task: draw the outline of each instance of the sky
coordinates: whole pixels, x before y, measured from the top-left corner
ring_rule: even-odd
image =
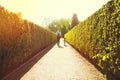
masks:
[[[32,21],[34,23],[39,25],[44,26],[52,21],[52,20],[57,19],[65,18],[69,18],[71,19],[74,13],[76,13],[78,17],[79,22],[80,21],[83,21],[88,17],[91,15],[105,4],[110,0],[0,0],[0,5],[7,9],[7,10],[17,13],[15,12],[20,12],[22,13],[22,17],[23,19],[27,19],[28,21]]]

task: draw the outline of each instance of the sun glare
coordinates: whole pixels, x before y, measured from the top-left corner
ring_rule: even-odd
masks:
[[[103,5],[108,1],[110,0],[90,0],[92,1],[88,0],[0,0],[0,5],[4,6],[7,9],[14,12],[21,12],[23,16],[24,19],[27,19],[37,24],[38,24],[42,25],[44,22],[45,18],[49,19],[49,21],[51,17],[56,19],[65,18],[71,18],[74,13],[76,13],[77,14],[80,21],[82,21],[86,19],[86,18],[92,14]]]

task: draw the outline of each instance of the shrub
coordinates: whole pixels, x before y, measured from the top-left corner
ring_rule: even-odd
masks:
[[[2,7],[0,5],[0,74],[1,72],[0,77],[2,77],[8,73],[16,67],[22,63],[26,60],[33,56],[38,52],[51,44],[56,41],[56,35],[52,32],[45,29],[29,21],[21,19],[22,18],[18,15],[14,13],[8,11]]]
[[[103,71],[106,74],[111,74],[115,75],[120,78],[120,44],[120,0],[112,0],[110,1],[100,9],[97,11],[92,15],[86,19],[86,20],[75,27],[65,35],[66,38],[68,42],[76,48],[81,52],[82,52],[87,56],[93,60]]]

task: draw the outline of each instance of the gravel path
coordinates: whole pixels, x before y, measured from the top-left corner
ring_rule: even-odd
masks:
[[[75,50],[69,45],[67,43],[67,47],[65,47],[63,46],[63,42],[61,38],[61,44],[62,48],[58,48],[56,44],[44,57],[43,57],[26,73],[22,78],[21,76],[21,80],[106,80],[102,77],[104,76],[90,63],[84,58]]]
[[[44,51],[39,53],[30,60],[21,66],[16,70],[14,71],[6,77],[3,77],[5,78],[1,80],[107,80],[105,79],[104,79],[103,74],[102,74],[90,63],[83,57],[74,49],[68,44],[66,43],[67,47],[63,46],[63,39],[61,39],[61,48],[57,48],[59,47],[56,45],[53,46],[49,51],[45,50]],[[43,57],[42,58],[41,53],[45,54],[43,53],[46,52],[47,52]]]

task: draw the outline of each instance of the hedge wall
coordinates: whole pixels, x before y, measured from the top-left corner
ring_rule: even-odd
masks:
[[[19,15],[8,11],[2,7],[0,5],[0,78],[7,74],[9,72],[17,66],[24,62],[26,60],[33,56],[38,52],[51,44],[56,41],[56,35],[52,32],[45,29],[29,21],[21,19]]]
[[[94,13],[94,14],[89,17],[83,22],[74,27],[74,28],[65,35],[67,41],[77,49],[81,52],[82,52],[91,59],[102,69],[105,74],[110,75],[115,75],[120,78],[120,0],[112,0],[110,1],[100,9]]]

